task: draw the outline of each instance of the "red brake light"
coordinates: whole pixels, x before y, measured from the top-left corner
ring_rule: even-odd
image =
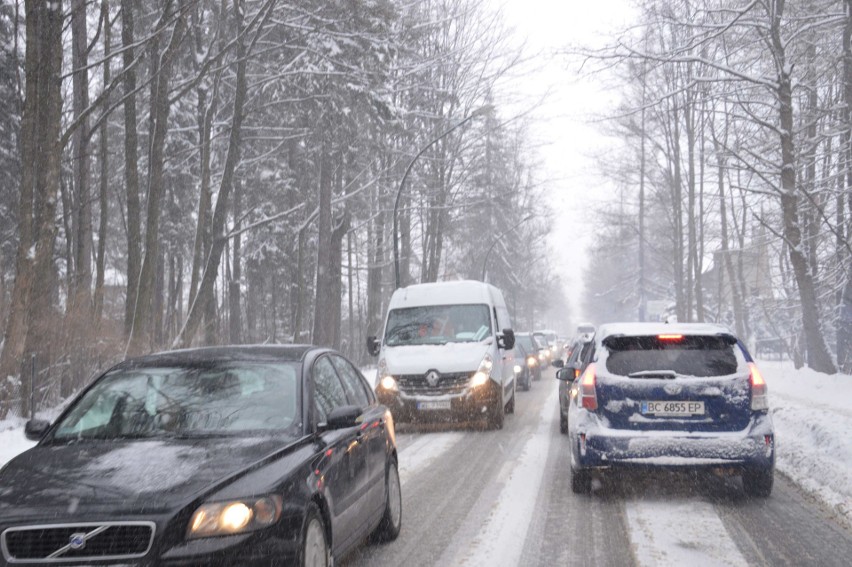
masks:
[[[683,334],[662,334],[657,336],[658,340],[663,341],[679,341],[683,340]]]
[[[595,364],[593,363],[588,365],[580,381],[580,401],[582,407],[591,411],[595,411],[598,407],[595,387],[596,383]]]
[[[768,400],[766,383],[761,373],[754,362],[749,362],[748,366],[750,370],[751,402],[751,409],[754,411],[763,411],[768,409]]]

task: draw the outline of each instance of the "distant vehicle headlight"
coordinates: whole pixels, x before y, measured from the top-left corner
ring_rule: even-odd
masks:
[[[522,372],[522,368],[520,365],[516,365],[515,364],[514,369],[515,374],[518,374]]]
[[[268,527],[277,522],[281,515],[283,499],[278,495],[269,495],[257,498],[208,503],[202,504],[195,512],[190,521],[187,532],[187,539],[191,539],[244,533]]]
[[[539,352],[538,356],[539,360],[543,361],[546,360],[547,356],[543,351],[541,352]]]
[[[531,367],[535,366],[538,364],[538,360],[533,356],[529,356],[526,360],[527,365]]]

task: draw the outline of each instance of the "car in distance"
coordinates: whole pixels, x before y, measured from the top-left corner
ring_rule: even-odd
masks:
[[[583,335],[579,336],[572,341],[567,348],[567,358],[564,365],[560,359],[553,362],[559,368],[565,367],[569,372],[568,378],[559,381],[559,388],[558,399],[560,415],[560,431],[563,435],[568,433],[568,417],[571,403],[577,395],[577,385],[576,381],[588,365],[594,347],[593,335]]]
[[[593,474],[617,468],[644,468],[705,469],[740,474],[745,494],[754,497],[768,497],[772,491],[775,457],[775,434],[768,407],[766,382],[744,346],[726,327],[705,324],[623,323],[602,325],[596,333],[587,364],[579,378],[574,379],[574,368],[562,368],[557,371],[557,379],[575,382],[575,396],[569,405],[568,426],[572,489],[576,493],[590,492]]]
[[[378,403],[368,383],[349,361],[335,351],[311,346],[211,347],[168,352],[128,360],[103,373],[70,404],[55,422],[28,421],[26,432],[39,444],[10,461],[0,474],[0,545],[3,564],[266,565],[329,565],[369,537],[392,541],[401,528],[401,496],[393,420],[389,411]]]
[[[541,379],[542,366],[545,359],[540,347],[536,340],[531,333],[515,333],[515,341],[516,355],[515,360],[516,364],[521,367],[521,372],[519,375],[519,384],[528,384],[532,381],[537,381]]]

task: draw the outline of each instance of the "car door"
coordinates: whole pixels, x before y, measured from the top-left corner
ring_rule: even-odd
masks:
[[[350,541],[359,535],[361,522],[363,493],[359,489],[359,485],[364,485],[368,473],[366,455],[360,439],[361,432],[360,425],[340,429],[324,430],[322,427],[333,410],[350,404],[344,388],[329,355],[323,355],[316,359],[311,370],[313,390],[313,402],[314,424],[321,431],[320,436],[324,444],[324,453],[327,460],[324,470],[324,483],[332,518],[333,536],[333,549],[337,552],[348,546]]]
[[[364,410],[360,433],[360,441],[364,455],[367,461],[367,475],[364,483],[358,490],[363,490],[367,509],[378,513],[384,509],[384,490],[387,455],[385,435],[384,412],[379,407],[371,390],[358,370],[347,359],[337,355],[329,355],[337,371],[351,404],[360,406]]]

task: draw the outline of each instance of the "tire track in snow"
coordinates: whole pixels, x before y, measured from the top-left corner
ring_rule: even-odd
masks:
[[[537,501],[549,454],[552,436],[553,411],[543,411],[535,431],[524,445],[517,458],[506,462],[500,469],[496,481],[504,483],[490,514],[480,528],[477,536],[466,546],[451,544],[448,549],[465,549],[464,557],[438,562],[442,564],[463,565],[467,567],[485,567],[522,565],[522,554],[529,527],[536,509]],[[549,409],[557,405],[558,390],[553,388],[542,407]]]
[[[437,434],[422,434],[410,444],[399,450],[399,469],[400,481],[403,488],[411,477],[415,474],[429,466],[429,464],[451,448],[463,438],[463,432],[448,432]]]

